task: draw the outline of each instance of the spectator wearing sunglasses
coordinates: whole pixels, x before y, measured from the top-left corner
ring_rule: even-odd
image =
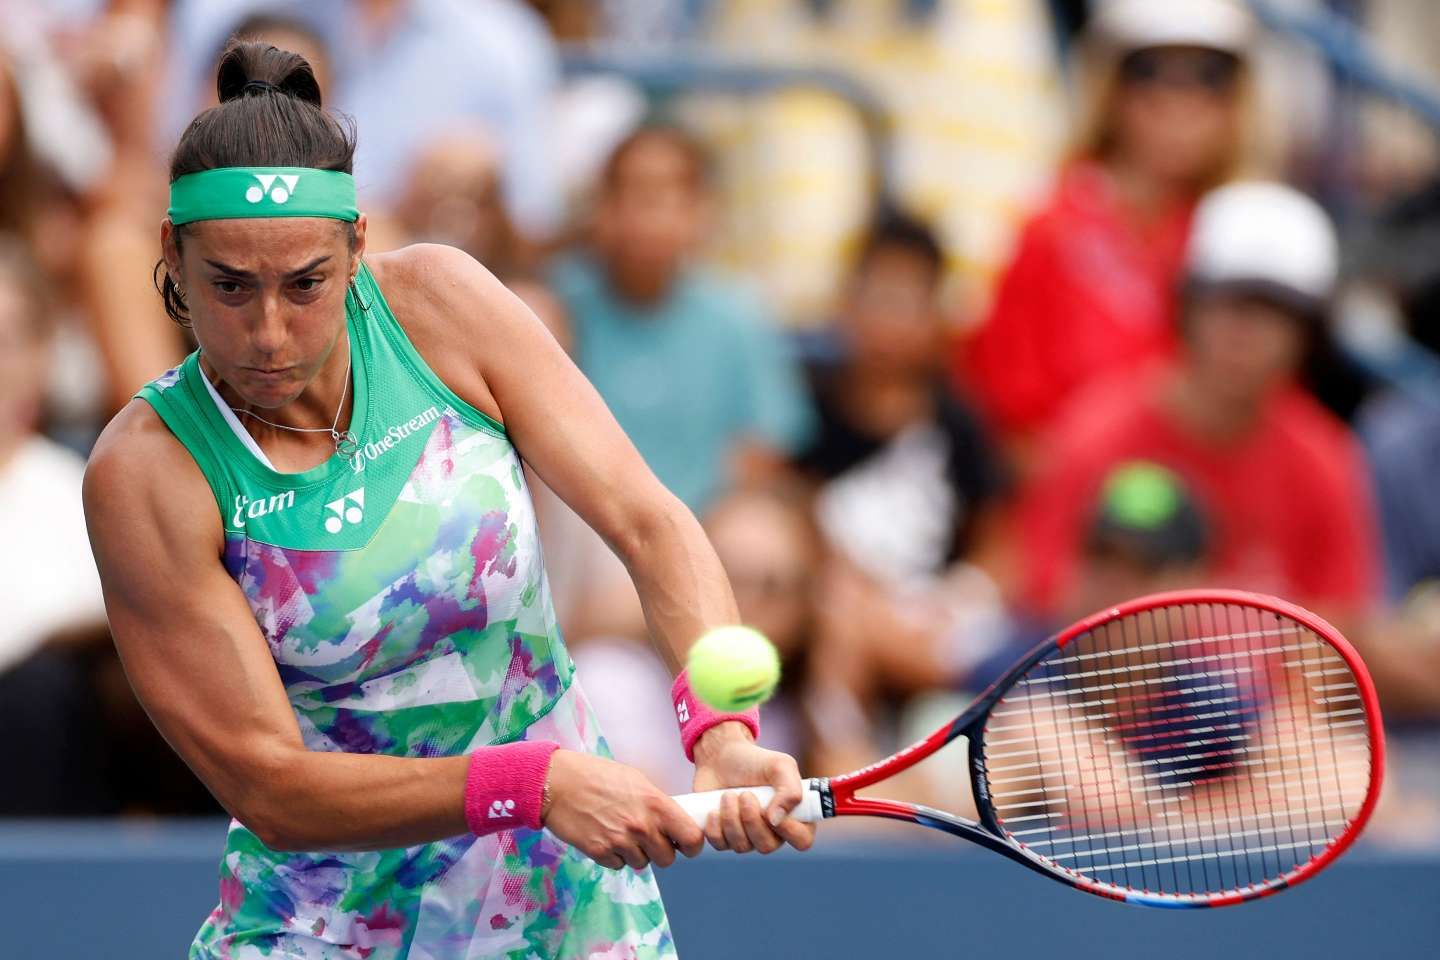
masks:
[[[1171,353],[1175,345],[1174,290],[1197,197],[1235,174],[1244,154],[1250,19],[1239,5],[1221,0],[1112,0],[1099,6],[1089,27],[1085,48],[1089,111],[1049,198],[1023,227],[1012,262],[1000,277],[988,317],[963,349],[957,370],[1025,468],[1030,444],[1074,393],[1096,379]]]

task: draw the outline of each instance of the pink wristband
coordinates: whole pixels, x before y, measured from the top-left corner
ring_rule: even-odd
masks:
[[[467,823],[474,834],[482,836],[504,830],[519,828],[540,829],[545,784],[551,757],[559,745],[551,741],[520,741],[496,746],[482,747],[471,753],[464,796],[464,810]]]
[[[752,735],[758,740],[760,730],[758,706],[740,713],[722,713],[708,706],[691,691],[686,670],[682,670],[676,677],[672,685],[671,696],[679,726],[681,739],[686,757],[694,763],[693,751],[695,743],[709,729],[723,722],[737,721],[748,727]]]

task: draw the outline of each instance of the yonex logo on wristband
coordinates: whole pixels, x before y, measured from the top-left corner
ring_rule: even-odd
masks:
[[[299,179],[299,174],[260,174],[253,174],[259,185],[252,184],[244,195],[250,203],[258,203],[267,195],[276,204],[285,204],[293,194]],[[274,183],[278,179],[280,184]]]
[[[516,804],[513,799],[506,799],[502,801],[497,799],[491,804],[487,814],[488,818],[494,819],[499,818],[513,818]]]
[[[676,703],[676,712],[678,720],[681,724],[689,723],[690,716],[687,702],[683,698]]]

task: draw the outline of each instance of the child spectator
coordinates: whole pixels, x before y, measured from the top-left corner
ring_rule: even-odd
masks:
[[[1003,484],[1001,468],[974,414],[943,382],[944,321],[938,293],[943,279],[943,254],[928,225],[893,211],[879,218],[867,234],[843,292],[837,325],[841,340],[838,360],[812,364],[809,377],[820,423],[813,442],[797,457],[800,468],[821,482],[817,511],[826,536],[855,564],[878,578],[910,583],[931,579],[957,560],[969,558],[980,548]]]
[[[833,550],[821,576],[815,708],[824,715],[826,770],[862,762],[869,745],[865,722],[896,698],[945,684],[987,651],[973,627],[998,613],[998,590],[990,574],[996,569],[996,512],[1006,486],[997,457],[967,405],[947,388],[943,376],[942,261],[939,245],[926,225],[900,213],[882,215],[865,238],[839,302],[837,358],[811,365],[810,378],[820,418],[815,441],[798,457],[798,467],[817,483],[816,519]]]
[[[676,127],[645,126],[619,143],[602,172],[588,249],[558,263],[549,278],[573,325],[576,360],[661,481],[698,514],[738,479],[771,473],[808,438],[812,415],[786,346],[763,309],[736,287],[689,264],[708,228],[711,197],[707,159],[698,143]]]

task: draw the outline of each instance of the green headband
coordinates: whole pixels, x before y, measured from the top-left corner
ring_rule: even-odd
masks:
[[[171,183],[168,215],[173,224],[178,225],[202,220],[285,217],[320,217],[354,222],[359,216],[353,177],[345,172],[299,167],[231,167],[207,170],[182,176]]]

